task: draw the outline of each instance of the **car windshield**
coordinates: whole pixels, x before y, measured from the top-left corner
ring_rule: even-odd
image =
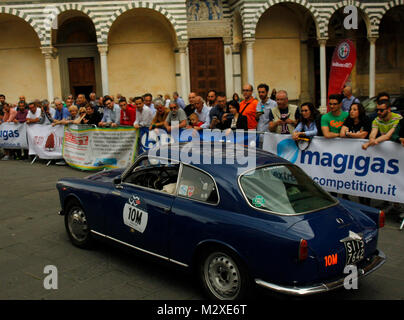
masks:
[[[335,199],[313,182],[311,178],[304,173],[301,169],[293,165],[272,165],[254,169],[246,172],[240,178],[240,186],[246,198],[250,205],[256,208],[261,209],[280,214],[293,215],[305,213],[317,210],[333,205],[337,203]]]

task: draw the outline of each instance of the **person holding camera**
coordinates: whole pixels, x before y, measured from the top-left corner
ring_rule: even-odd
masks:
[[[248,118],[240,113],[240,108],[239,104],[235,101],[231,101],[229,105],[229,113],[224,115],[224,120],[223,129],[227,129],[225,134],[227,134],[232,131],[237,130],[248,130]]]
[[[226,95],[224,92],[220,92],[217,94],[216,103],[218,104],[211,109],[209,114],[210,120],[210,124],[209,128],[212,129],[218,129],[222,130],[224,125],[223,116],[227,113],[229,113],[226,100]]]
[[[287,92],[284,90],[279,90],[276,95],[277,107],[270,110],[269,115],[269,131],[281,134],[291,134],[294,130],[300,118],[300,114],[298,106],[290,104],[289,105]]]

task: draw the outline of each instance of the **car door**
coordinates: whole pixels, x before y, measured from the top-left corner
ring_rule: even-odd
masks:
[[[168,233],[171,210],[174,199],[174,194],[178,176],[179,164],[170,165],[158,164],[151,164],[146,158],[138,161],[132,169],[123,176],[123,180],[115,186],[115,190],[111,192],[108,204],[108,211],[106,219],[106,224],[109,236],[132,246],[145,250],[149,253],[167,257],[168,251]],[[175,184],[172,193],[167,192],[153,188],[155,176],[159,174],[164,178],[164,170],[169,170],[171,174],[171,185]],[[137,176],[137,180],[132,178]],[[142,175],[146,178],[141,179]]]
[[[222,228],[221,219],[228,219],[222,213],[219,207],[220,199],[216,183],[213,177],[207,173],[191,165],[183,164],[177,190],[177,195],[172,208],[172,215],[170,231],[170,259],[187,264],[191,263],[193,253],[196,246],[200,241],[208,239],[217,239],[226,235],[222,233]],[[230,226],[229,221],[225,225]]]

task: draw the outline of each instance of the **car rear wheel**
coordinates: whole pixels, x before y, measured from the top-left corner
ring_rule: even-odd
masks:
[[[66,205],[65,224],[66,230],[70,239],[72,243],[78,247],[83,248],[87,248],[91,247],[93,240],[91,236],[90,230],[87,219],[86,215],[81,205],[76,201],[71,201]]]
[[[251,286],[248,274],[244,266],[234,254],[228,250],[227,251],[221,248],[204,254],[200,261],[200,278],[204,289],[209,298],[221,300],[237,300],[246,298]]]

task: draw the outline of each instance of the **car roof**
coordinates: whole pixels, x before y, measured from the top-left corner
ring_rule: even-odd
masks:
[[[148,155],[179,161],[183,163],[192,165],[211,174],[216,177],[233,175],[235,177],[248,170],[256,167],[271,164],[278,164],[280,163],[289,164],[290,162],[274,154],[255,147],[250,147],[240,144],[236,144],[229,142],[188,142],[186,143],[178,143],[159,146],[148,151]]]

